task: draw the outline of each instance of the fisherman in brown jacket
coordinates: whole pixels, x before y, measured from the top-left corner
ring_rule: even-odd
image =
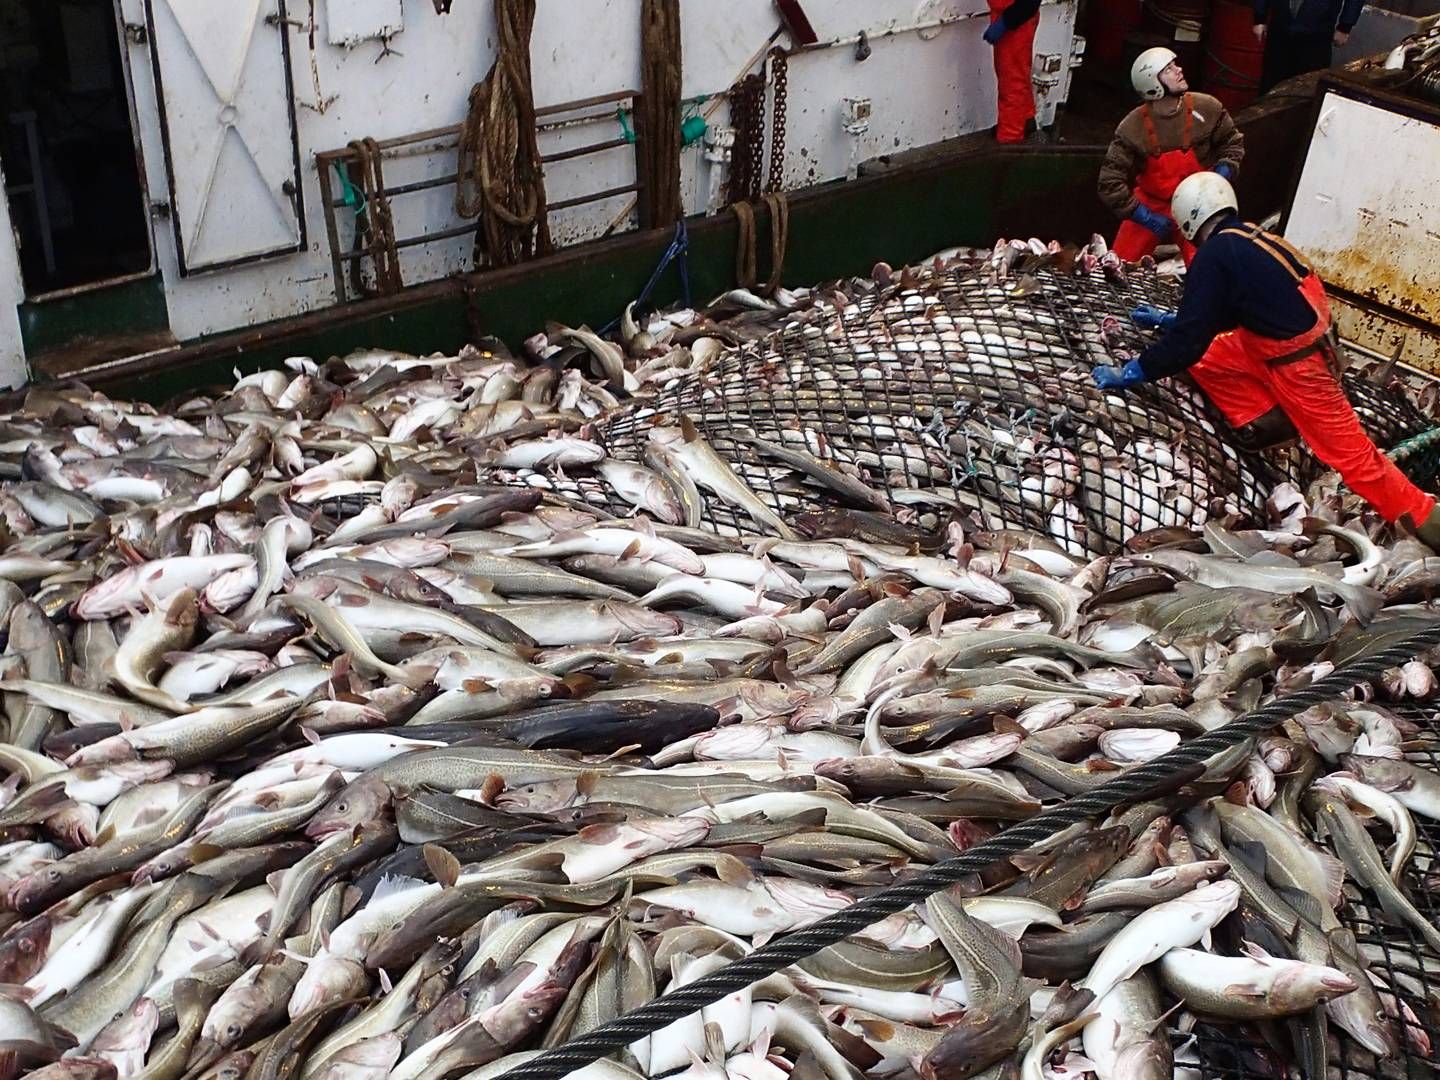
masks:
[[[1125,261],[1135,261],[1154,252],[1159,243],[1176,238],[1187,267],[1195,253],[1194,246],[1175,230],[1169,203],[1178,184],[1191,174],[1211,170],[1232,181],[1243,154],[1243,137],[1222,104],[1212,96],[1191,92],[1173,51],[1154,47],[1140,54],[1131,70],[1132,84],[1144,102],[1121,121],[1099,172],[1098,190],[1101,200],[1123,220],[1111,248]]]

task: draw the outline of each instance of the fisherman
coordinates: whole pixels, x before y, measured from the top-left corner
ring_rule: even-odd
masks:
[[[1280,82],[1313,71],[1331,67],[1333,47],[1345,45],[1364,8],[1364,0],[1253,0],[1254,34],[1264,45],[1260,91],[1265,92]]]
[[[1201,172],[1182,181],[1174,192],[1173,209],[1180,232],[1198,248],[1178,313],[1167,313],[1147,305],[1130,312],[1136,324],[1165,331],[1158,341],[1136,356],[1117,357],[1121,364],[1096,366],[1092,376],[1101,389],[1126,388],[1188,371],[1235,429],[1236,441],[1248,450],[1271,448],[1300,436],[1315,454],[1388,521],[1409,526],[1429,546],[1440,551],[1440,512],[1433,497],[1416,487],[1369,439],[1340,386],[1328,301],[1320,277],[1288,242],[1240,220],[1235,192],[1227,180],[1213,172]]]
[[[1033,46],[1041,0],[988,0],[991,22],[982,35],[984,40],[994,48],[994,59],[997,81],[997,118],[996,141],[1003,144],[1021,143],[1025,140],[1027,124],[1036,117],[1031,77]]]
[[[1184,73],[1171,49],[1157,47],[1143,51],[1132,66],[1130,81],[1143,102],[1120,122],[1100,170],[1098,184],[1099,197],[1122,221],[1111,249],[1124,260],[1135,261],[1154,252],[1158,244],[1172,239],[1174,222],[1169,206],[1177,185],[1188,176],[1209,169],[1232,181],[1243,156],[1243,137],[1219,99],[1190,91]],[[1184,236],[1178,237],[1181,254],[1188,267],[1195,250]]]

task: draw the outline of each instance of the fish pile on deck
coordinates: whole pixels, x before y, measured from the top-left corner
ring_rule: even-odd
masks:
[[[933,532],[838,504],[821,539],[800,538],[688,420],[649,431],[645,464],[608,455],[583,424],[613,405],[608,389],[560,363],[527,368],[496,350],[424,359],[375,352],[241,378],[231,390],[168,411],[112,400],[79,386],[32,390],[2,418],[1,684],[8,739],[0,746],[0,1077],[395,1080],[493,1076],[1430,623],[1440,556],[1355,514],[1354,502],[1325,486],[1277,491],[1265,529],[1162,530],[1138,538],[1127,555],[1091,561],[1041,533],[975,528],[959,515]],[[587,1080],[1200,1076],[1199,1048],[1172,1047],[1167,1028],[1236,1024],[1258,1066],[1323,1078],[1338,1038],[1380,1074],[1434,1053],[1426,977],[1440,934],[1415,906],[1429,850],[1415,818],[1440,818],[1440,777],[1424,765],[1420,731],[1380,701],[1431,697],[1436,677],[1422,660],[1387,673],[1368,693],[1314,709],[1188,774],[1178,790],[1074,829],[631,1045],[585,1071]],[[694,323],[685,367],[733,330],[692,319],[651,329],[629,358],[584,332],[550,332],[619,367],[610,380],[643,391],[642,371]],[[635,513],[603,517],[562,494],[573,476],[603,484]],[[1395,925],[1381,965],[1376,945],[1355,939],[1340,917],[1357,906]],[[688,524],[692,507],[726,506],[744,516],[743,535]],[[525,470],[534,483],[494,483],[494,470]]]
[[[1197,390],[1178,380],[1147,389],[1143,395],[1097,391],[1090,378],[1091,364],[1110,363],[1116,350],[1139,348],[1144,338],[1116,315],[1140,302],[1173,303],[1175,297],[1148,272],[1127,273],[1098,237],[1083,253],[1033,241],[1003,243],[981,264],[964,252],[932,260],[921,270],[876,268],[881,288],[856,289],[849,283],[813,290],[776,333],[714,358],[707,355],[702,377],[663,377],[653,392],[607,416],[596,425],[611,456],[655,463],[663,432],[691,417],[710,444],[764,502],[813,535],[826,498],[933,528],[956,508],[979,511],[987,527],[1022,526],[1049,536],[1072,555],[1106,554],[1134,533],[1165,527],[1201,527],[1211,518],[1257,510],[1272,480],[1268,466],[1223,440]],[[610,498],[603,482],[580,475],[536,481],[596,504]],[[727,535],[745,532],[754,515],[722,504],[708,508],[704,521]],[[699,507],[684,506],[686,524],[699,523]]]

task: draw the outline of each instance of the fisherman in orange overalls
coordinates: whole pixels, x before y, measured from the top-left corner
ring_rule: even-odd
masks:
[[[1101,389],[1125,388],[1188,371],[1233,427],[1238,444],[1257,451],[1301,437],[1320,460],[1338,472],[1346,484],[1388,521],[1406,524],[1430,547],[1440,551],[1440,514],[1435,499],[1412,483],[1373,443],[1361,425],[1338,380],[1329,306],[1322,282],[1301,255],[1284,240],[1240,219],[1233,187],[1215,172],[1200,172],[1182,181],[1174,191],[1172,208],[1180,233],[1198,247],[1178,314],[1142,306],[1130,314],[1138,324],[1166,330],[1156,343],[1119,366],[1096,366],[1092,378]]]
[[[1101,199],[1122,221],[1111,249],[1125,261],[1135,261],[1154,252],[1158,244],[1173,239],[1174,229],[1169,205],[1177,185],[1187,177],[1208,169],[1233,180],[1243,155],[1243,137],[1220,101],[1206,94],[1192,93],[1174,52],[1161,46],[1143,51],[1132,66],[1131,81],[1143,103],[1121,120],[1099,173],[1098,189]],[[1177,241],[1187,267],[1194,255],[1194,247],[1182,235]]]
[[[984,40],[994,47],[994,60],[997,79],[997,142],[1004,144],[1020,143],[1025,140],[1027,123],[1036,117],[1032,84],[1033,46],[1041,0],[988,0],[991,21],[982,35]]]

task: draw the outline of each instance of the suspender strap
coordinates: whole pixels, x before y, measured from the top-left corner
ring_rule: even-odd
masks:
[[[1300,253],[1283,239],[1264,232],[1258,226],[1246,225],[1222,230],[1222,234],[1227,233],[1244,236],[1249,239],[1283,266],[1296,282],[1302,282],[1313,271]],[[1297,262],[1301,269],[1296,269]]]

